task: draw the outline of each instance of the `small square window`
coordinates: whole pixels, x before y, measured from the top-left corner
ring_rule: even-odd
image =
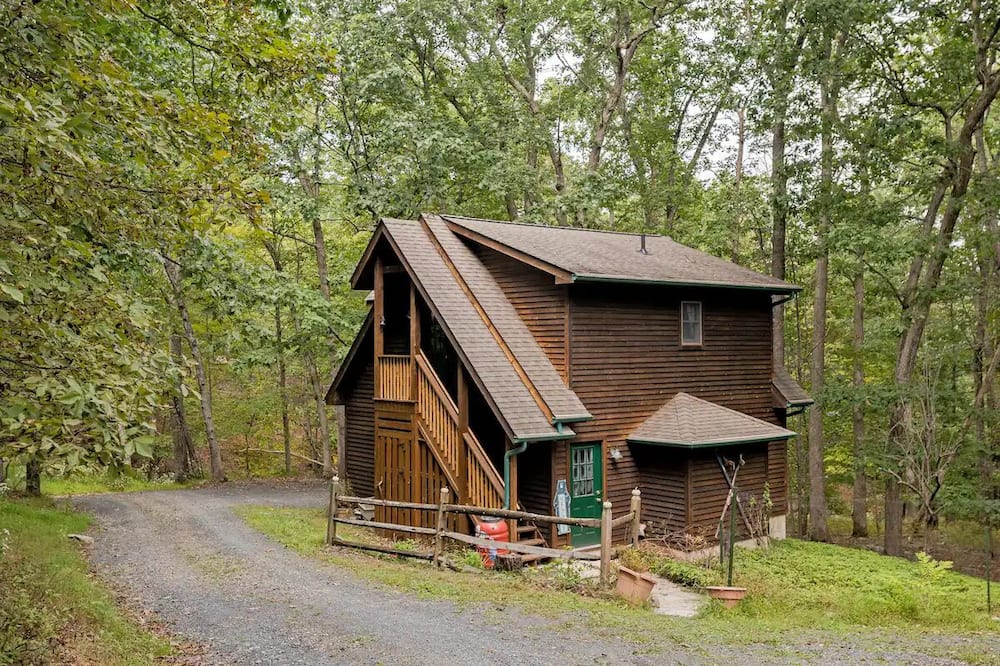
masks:
[[[681,302],[681,341],[682,345],[702,345],[702,302],[686,301]]]

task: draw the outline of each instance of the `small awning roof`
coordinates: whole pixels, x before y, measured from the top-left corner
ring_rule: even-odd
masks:
[[[775,407],[781,409],[804,407],[814,404],[814,401],[791,375],[782,366],[774,369],[772,380],[772,387],[775,399]]]
[[[781,440],[796,436],[794,432],[748,415],[684,393],[678,393],[627,437],[627,442],[683,448],[700,448]]]

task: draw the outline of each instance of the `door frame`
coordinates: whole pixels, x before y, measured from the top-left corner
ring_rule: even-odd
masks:
[[[571,442],[567,448],[567,482],[570,498],[571,515],[573,515],[572,509],[573,499],[573,450],[577,448],[590,447],[594,452],[592,463],[595,473],[598,469],[600,473],[600,488],[594,487],[594,500],[596,504],[596,517],[600,517],[604,501],[606,501],[607,473],[607,468],[604,463],[605,455],[605,442],[601,440]],[[573,547],[590,547],[600,543],[600,530],[596,528],[589,528],[573,527],[569,537],[569,541]],[[580,531],[587,530],[586,534],[597,537],[593,539],[586,539],[587,543],[581,544],[577,543],[581,536]]]

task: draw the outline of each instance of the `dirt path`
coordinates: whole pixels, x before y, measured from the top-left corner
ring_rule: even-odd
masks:
[[[251,504],[322,507],[325,495],[322,484],[230,485],[202,489],[78,497],[75,504],[94,515],[97,522],[92,557],[97,570],[144,608],[155,611],[177,634],[208,647],[207,663],[284,665],[301,664],[567,664],[836,663],[959,663],[929,656],[912,644],[863,649],[840,637],[804,637],[801,645],[758,645],[705,649],[671,643],[640,646],[579,635],[559,628],[556,621],[531,617],[505,608],[499,621],[494,604],[461,608],[449,602],[422,600],[362,581],[344,570],[304,558],[257,533],[231,511],[235,506]]]

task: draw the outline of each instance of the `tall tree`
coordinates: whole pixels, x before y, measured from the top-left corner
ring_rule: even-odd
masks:
[[[899,394],[889,413],[888,440],[890,455],[905,455],[907,438],[913,427],[913,413],[909,392],[920,349],[944,266],[951,251],[955,228],[963,209],[973,170],[975,154],[974,136],[1000,91],[1000,70],[997,66],[998,36],[1000,29],[1000,7],[983,7],[979,0],[970,0],[965,6],[946,13],[916,5],[905,38],[919,39],[930,29],[951,35],[952,26],[962,25],[962,34],[943,42],[927,56],[918,57],[910,66],[929,67],[932,75],[917,83],[913,72],[899,71],[892,58],[897,52],[899,37],[895,33],[887,49],[876,48],[883,76],[903,106],[937,115],[940,119],[944,149],[936,181],[923,214],[920,250],[913,255],[905,282],[899,294],[901,309],[899,346],[892,375]],[[898,478],[890,474],[886,486],[886,516],[885,551],[893,556],[902,553],[902,497]],[[946,90],[958,90],[954,97],[941,97],[945,87],[935,88],[946,81],[951,83]],[[957,53],[964,55],[963,68],[956,67]]]

